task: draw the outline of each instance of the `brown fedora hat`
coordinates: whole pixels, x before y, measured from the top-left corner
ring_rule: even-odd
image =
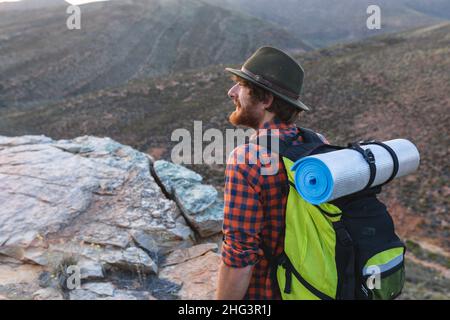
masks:
[[[309,111],[311,109],[300,101],[300,95],[302,91],[304,75],[304,70],[296,61],[283,51],[272,47],[261,47],[246,61],[240,70],[237,69],[227,68],[225,70],[258,86],[269,91],[275,95],[301,110]]]

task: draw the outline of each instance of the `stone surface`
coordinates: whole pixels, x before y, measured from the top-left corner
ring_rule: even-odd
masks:
[[[34,299],[34,293],[41,289],[42,289],[39,284],[39,277],[43,270],[43,267],[35,265],[7,263],[0,264],[0,294],[6,298],[11,300]]]
[[[217,286],[217,281],[218,269],[220,264],[221,258],[219,254],[208,251],[206,254],[189,260],[182,263],[163,268],[160,273],[160,278],[166,279],[170,281],[181,285],[181,289],[178,293],[181,300],[210,300],[214,299]]]
[[[217,190],[213,186],[187,182],[187,183],[180,184],[174,187],[175,198],[178,204],[184,213],[186,213],[189,215],[198,215],[202,213],[210,206],[215,202],[218,195]]]
[[[78,289],[70,291],[69,295],[69,299],[72,300],[96,300],[100,298],[100,296],[93,292],[88,290],[81,289]]]
[[[80,268],[81,275],[81,279],[85,280],[89,280],[98,279],[104,278],[104,274],[102,265],[101,263],[87,260],[85,260],[77,263],[77,264]]]
[[[33,294],[33,299],[36,300],[64,300],[62,293],[58,290],[54,288],[44,288],[37,291]]]
[[[147,274],[151,273],[156,274],[158,273],[158,267],[149,256],[141,249],[135,247],[131,247],[123,251],[110,251],[104,254],[101,259],[109,265],[114,267],[118,267],[124,269],[128,269],[129,271],[140,272]]]
[[[193,171],[186,168],[180,165],[175,164],[164,160],[159,160],[154,162],[153,168],[155,173],[162,184],[166,193],[172,195],[173,195],[173,188],[178,184],[185,182],[196,182],[200,183],[203,178],[198,174]]]
[[[202,237],[207,237],[218,233],[222,230],[223,216],[223,201],[218,198],[218,192],[213,186],[202,184],[202,177],[196,173],[182,166],[163,160],[159,160],[154,163],[154,172],[163,186],[166,193],[175,200],[189,224]]]
[[[201,184],[201,176],[185,168],[166,162],[154,161],[151,157],[107,138],[85,136],[70,140],[55,141],[44,136],[0,137],[0,271],[0,295],[6,299],[58,300],[62,299],[85,300],[102,300],[171,299],[179,297],[190,299],[208,299],[213,297],[219,258],[216,244],[205,244],[194,246],[197,240],[192,228],[203,237],[217,234],[222,227],[223,205],[213,187]],[[68,267],[74,265],[80,268],[82,288],[61,292],[69,275]],[[151,172],[153,161],[160,175],[165,173],[164,184],[158,185],[160,179],[155,180]],[[171,191],[171,199],[167,199],[161,188]],[[165,266],[162,271],[158,263]]]
[[[198,232],[201,237],[207,237],[220,232],[222,230],[223,220],[223,200],[218,199],[218,194],[216,189],[212,186],[189,182],[185,182],[174,187],[174,196],[177,203],[189,224]]]
[[[105,296],[113,296],[115,288],[113,284],[109,283],[96,283],[92,282],[92,283],[83,284],[82,287],[83,290],[87,290],[92,292],[98,295]]]
[[[125,290],[115,289],[111,295],[110,292],[103,292],[108,294],[97,293],[88,289],[77,289],[69,292],[69,299],[72,300],[157,300],[150,294],[145,292],[132,290]]]
[[[0,264],[0,286],[5,285],[19,283],[34,283],[39,284],[39,277],[43,269],[42,267],[34,265],[24,265],[4,264]]]
[[[169,255],[161,266],[164,267],[179,264],[198,257],[203,255],[210,251],[217,252],[218,248],[217,244],[213,243],[207,243],[203,244],[197,245],[187,249],[180,249],[176,250]]]
[[[0,137],[0,220],[0,253],[21,261],[34,263],[46,266],[52,263],[49,246],[62,241],[76,247],[79,242],[97,245],[109,248],[124,249],[125,255],[131,253],[126,249],[132,246],[132,233],[151,234],[155,244],[154,251],[168,251],[192,245],[195,236],[183,220],[178,219],[180,212],[175,203],[165,198],[160,188],[151,175],[149,168],[149,157],[127,146],[122,145],[108,138],[99,138],[87,136],[69,140],[54,141],[44,136],[25,136],[12,138]],[[125,257],[124,262],[133,257]]]

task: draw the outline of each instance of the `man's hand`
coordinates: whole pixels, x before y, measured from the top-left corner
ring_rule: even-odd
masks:
[[[244,297],[249,285],[253,270],[253,265],[242,268],[233,268],[228,266],[222,262],[219,269],[218,282],[216,297],[217,300],[240,300]]]

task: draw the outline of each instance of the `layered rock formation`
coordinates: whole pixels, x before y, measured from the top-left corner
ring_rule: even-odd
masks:
[[[153,166],[153,159],[147,155],[109,139],[86,136],[70,140],[55,141],[44,136],[25,136],[21,137],[0,137],[0,267],[3,275],[0,279],[0,295],[7,298],[58,299],[125,299],[212,298],[219,258],[216,245],[194,245],[209,241],[204,238],[221,232],[223,203],[217,196],[217,191],[211,186],[203,185],[201,176],[181,166],[159,161]],[[79,270],[81,281],[75,288],[70,286],[73,276]],[[68,266],[75,266],[74,273],[68,272]],[[185,271],[177,274],[177,264]],[[174,254],[185,259],[174,259]]]

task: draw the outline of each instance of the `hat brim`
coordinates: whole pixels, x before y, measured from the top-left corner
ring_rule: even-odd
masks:
[[[307,106],[297,99],[293,99],[276,91],[269,87],[261,83],[260,83],[242,71],[237,69],[229,68],[225,68],[225,70],[252,83],[272,93],[278,97],[289,103],[299,109],[305,111],[310,111],[311,109]]]

